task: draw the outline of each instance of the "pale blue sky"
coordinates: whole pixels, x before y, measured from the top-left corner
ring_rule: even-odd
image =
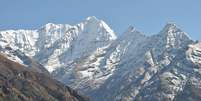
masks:
[[[82,21],[89,16],[95,16],[100,19],[103,19],[115,32],[120,34],[126,30],[130,24],[132,25],[141,31],[148,35],[151,34],[158,33],[164,26],[168,22],[175,22],[186,32],[194,39],[201,40],[201,0],[0,0],[0,30],[11,29],[11,28],[20,29],[33,29],[38,28],[43,25],[49,22],[56,23],[76,24]]]

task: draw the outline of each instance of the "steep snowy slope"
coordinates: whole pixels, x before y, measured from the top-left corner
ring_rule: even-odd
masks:
[[[19,49],[21,50],[19,51],[25,52],[27,55],[34,56],[36,51],[37,51],[37,48],[33,46],[35,46],[36,39],[37,41],[38,35],[37,33],[34,29],[33,31],[29,30],[16,30],[18,31],[12,30],[8,30],[6,31],[1,31],[0,34],[0,45],[4,47],[7,46],[8,46],[16,50]]]
[[[130,36],[130,40],[123,40],[126,38],[118,39],[122,41],[116,41],[103,47],[98,48],[93,52],[89,55],[85,55],[87,56],[78,59],[65,67],[58,69],[52,73],[53,76],[60,81],[65,83],[65,84],[69,85],[75,89],[79,89],[79,90],[84,92],[89,93],[97,88],[104,83],[104,81],[108,79],[109,77],[113,75],[113,72],[117,69],[116,66],[119,62],[121,57],[122,58],[128,57],[129,56],[122,57],[126,52],[132,54],[134,50],[126,51],[126,49],[129,45],[139,41],[140,40],[145,40],[145,36],[136,31],[131,27],[128,31],[128,32],[126,37],[129,38]],[[137,33],[130,33],[130,31],[133,31]],[[139,44],[137,43],[134,45],[136,46]],[[137,40],[132,40],[132,38]],[[132,35],[132,34],[136,34],[137,35]],[[138,51],[137,49],[134,51]]]
[[[107,67],[101,68],[104,66],[99,62],[103,59],[105,52],[105,48],[106,50],[115,39],[116,41],[116,35],[105,22],[96,18],[96,17],[89,17],[82,22],[74,26],[61,24],[55,24],[49,23],[37,30],[17,30],[15,31],[11,30],[5,31],[0,32],[1,37],[0,38],[1,46],[6,47],[10,47],[15,50],[19,50],[23,52],[27,55],[35,59],[45,66],[48,71],[59,80],[72,87],[78,89],[84,88],[82,90],[86,89],[88,91],[85,86],[90,86],[94,88],[98,87],[105,80],[109,77],[114,69],[110,68],[112,69],[106,71]],[[78,63],[80,59],[83,63]],[[106,61],[106,59],[103,60]]]
[[[91,54],[91,52],[95,51],[98,47],[102,47],[107,45],[111,43],[112,41],[116,39],[116,35],[115,34],[108,26],[104,21],[97,19],[98,18],[91,16],[93,17],[89,17],[84,21],[74,26],[62,24],[54,24],[50,23],[37,30],[15,30],[1,31],[0,34],[0,45],[6,47],[4,46],[8,46],[16,50],[18,49],[23,52],[27,55],[32,57],[41,62],[46,68],[49,72],[53,71],[57,68],[65,66],[71,62],[75,59]]]
[[[193,44],[189,46],[188,47],[188,48],[181,50],[177,51],[179,52],[171,62],[171,63],[166,66],[159,66],[162,67],[160,71],[157,72],[156,76],[153,76],[139,92],[135,99],[137,101],[139,100],[144,101],[142,100],[149,101],[153,100],[158,101],[199,101],[201,97],[200,96],[200,91],[199,93],[200,87],[200,68],[198,65],[194,64],[195,61],[192,62],[188,60],[189,59],[187,58],[192,56],[192,54],[188,52],[192,50],[196,51],[200,50],[199,46],[197,46],[201,44]],[[197,48],[198,49],[191,48],[191,46],[196,46]],[[199,54],[198,56],[195,55],[196,58],[200,58]]]
[[[179,84],[174,86],[173,88],[176,87],[171,93],[165,93],[163,96],[158,97],[157,95],[155,99],[152,95],[154,91],[142,97],[148,99],[141,99],[140,96],[142,96],[141,93],[147,93],[151,89],[152,91],[155,87],[144,90],[147,86],[152,84],[152,83],[161,85],[161,83],[156,82],[156,78],[163,76],[162,73],[166,72],[168,73],[171,69],[168,67],[177,61],[179,62],[183,60],[180,58],[186,59],[185,54],[189,44],[194,42],[190,39],[189,39],[186,33],[181,31],[175,24],[168,23],[165,27],[159,34],[148,37],[145,36],[139,32],[130,27],[130,32],[127,32],[121,37],[117,40],[118,46],[122,46],[121,49],[126,49],[119,52],[122,54],[119,59],[120,60],[116,66],[117,69],[111,77],[109,77],[101,87],[91,93],[94,98],[99,101],[106,100],[111,100],[130,101],[135,100],[139,97],[139,101],[155,101],[157,98],[161,98],[165,99],[165,97],[171,101],[173,100],[178,93]],[[184,64],[183,62],[178,65],[182,68]],[[166,73],[164,76],[168,76]],[[193,67],[192,65],[189,66]],[[160,87],[161,86],[155,86]]]
[[[62,24],[54,24],[50,23],[37,30],[20,30],[14,31],[12,30],[0,32],[0,45],[4,47],[11,47],[12,49],[21,51],[35,59],[44,65],[54,78],[73,88],[91,96],[93,100],[98,101],[175,101],[182,101],[183,97],[187,101],[191,99],[195,101],[199,101],[200,97],[200,78],[201,55],[200,43],[196,43],[188,37],[187,33],[183,32],[178,26],[173,23],[168,23],[158,35],[146,36],[131,26],[128,29],[123,35],[118,38],[116,38],[115,34],[108,26],[105,22],[94,17],[88,17],[86,20],[74,26]],[[24,64],[23,59],[18,62]]]
[[[53,71],[54,68],[58,67],[62,67],[67,65],[75,59],[87,56],[89,55],[99,47],[101,47],[105,46],[109,44],[114,40],[116,39],[116,37],[113,31],[102,21],[94,17],[88,17],[87,20],[81,23],[76,26],[74,26],[66,32],[65,31],[65,35],[59,40],[55,42],[52,46],[41,51],[37,56],[38,57],[40,61],[42,58],[43,65],[44,63],[46,68],[47,67],[50,72]],[[48,51],[45,55],[44,53],[48,50]],[[43,54],[43,56],[41,59],[41,55]],[[49,60],[45,60],[45,58],[47,59]],[[54,65],[56,66],[51,66]]]
[[[156,75],[163,68],[169,65],[180,52],[182,49],[185,53],[186,47],[190,44],[194,42],[190,39],[189,39],[186,33],[181,31],[175,24],[168,23],[160,33],[149,37],[142,34],[134,28],[130,26],[127,31],[109,46],[99,48],[94,52],[90,55],[83,58],[78,59],[71,64],[66,66],[69,68],[61,68],[52,73],[55,78],[74,88],[89,94],[96,100],[101,100],[99,101],[106,100],[133,100],[144,86],[146,82]]]

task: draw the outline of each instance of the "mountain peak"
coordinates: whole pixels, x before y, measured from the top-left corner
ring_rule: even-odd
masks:
[[[162,41],[163,39],[167,45],[167,47],[179,47],[185,43],[185,44],[190,42],[192,41],[188,35],[188,34],[181,30],[179,26],[172,22],[168,22],[159,34],[158,34],[161,39],[162,37]]]
[[[44,27],[48,27],[57,26],[57,24],[52,23],[48,23],[44,25]]]
[[[98,20],[95,16],[90,16],[86,18],[86,21],[93,22],[99,22],[99,18]]]
[[[175,30],[180,31],[182,30],[175,24],[177,23],[171,22],[167,22],[162,31],[166,32],[171,31],[169,30],[174,30],[177,31]],[[169,33],[165,33],[167,34]]]
[[[177,25],[175,24],[177,23],[172,22],[168,22],[160,33],[161,34],[164,36],[164,35],[168,37],[169,36],[184,36],[189,38],[190,39],[188,35],[186,35],[188,34],[181,30],[181,28]]]
[[[46,30],[47,31],[53,28],[55,28],[59,27],[59,25],[52,23],[48,23],[41,27],[41,28]]]
[[[134,27],[130,25],[127,30],[127,32],[134,32],[136,30],[135,27]]]
[[[167,21],[166,26],[177,26],[176,22],[168,22]]]
[[[128,35],[135,36],[146,36],[134,27],[130,25],[125,33],[127,33],[127,35],[130,34]]]
[[[93,33],[91,34],[98,33],[102,35],[102,36],[106,36],[108,35],[109,40],[115,40],[117,37],[115,33],[109,26],[109,25],[102,20],[99,19],[94,16],[89,16],[91,17],[87,17],[86,20],[81,24],[84,24],[84,26],[88,33]]]
[[[169,30],[173,29],[180,30],[181,32],[181,30],[175,22],[167,22],[167,23],[164,28],[164,29]]]
[[[119,39],[122,40],[132,41],[133,40],[138,40],[139,39],[140,40],[145,38],[146,36],[135,28],[136,27],[130,26],[129,26],[127,30],[123,33]]]

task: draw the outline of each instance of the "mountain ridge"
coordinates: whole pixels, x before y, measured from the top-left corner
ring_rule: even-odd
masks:
[[[63,101],[67,101],[65,100],[72,101],[89,101],[89,99],[77,93],[77,92],[55,80],[54,80],[44,73],[39,73],[28,68],[16,62],[10,60],[6,57],[1,54],[0,55],[0,70],[1,68],[0,76],[1,74],[0,81],[0,100],[3,101],[32,101],[36,100],[51,101],[58,101],[56,100]]]
[[[194,74],[199,75],[200,59],[200,44],[191,39],[188,34],[184,32],[174,23],[167,23],[159,33],[154,35],[148,36],[139,31],[135,28],[131,26],[124,33],[117,37],[110,27],[104,22],[92,16],[87,18],[86,20],[74,26],[66,24],[64,25],[56,25],[51,23],[47,24],[37,32],[40,38],[36,38],[36,48],[30,48],[33,44],[29,44],[27,45],[29,37],[25,37],[23,41],[10,41],[14,44],[12,48],[21,47],[25,49],[24,52],[32,50],[37,54],[32,57],[37,60],[46,67],[52,76],[59,81],[69,86],[90,96],[95,101],[113,100],[118,101],[131,101],[135,100],[144,101],[148,101],[152,100],[157,101],[172,101],[176,99],[181,99],[180,97],[188,93],[185,89],[186,81],[190,80],[191,82],[189,75],[193,75],[192,78],[197,82],[199,81],[199,77],[195,77]],[[12,40],[12,36],[0,37],[0,45],[8,44],[10,37]],[[199,85],[195,84],[195,85],[187,84],[193,87],[199,88]],[[17,36],[16,38],[22,38],[27,35],[25,34],[21,36]],[[0,32],[0,36],[5,35]],[[15,45],[15,43],[19,43],[19,45]],[[34,35],[34,32],[30,33]],[[195,101],[199,101],[196,98]]]

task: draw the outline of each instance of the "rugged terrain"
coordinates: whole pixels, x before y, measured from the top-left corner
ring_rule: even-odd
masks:
[[[10,60],[11,59],[7,59],[4,55],[0,54],[0,101],[89,101],[89,99],[82,96],[73,90],[57,81],[49,77],[49,75],[43,73],[39,73],[20,64]]]
[[[167,23],[164,27],[158,34],[147,36],[131,26],[120,36],[116,38],[116,35],[105,22],[94,17],[89,17],[85,20],[77,25],[54,24],[50,23],[35,30],[9,30],[0,32],[0,44],[3,48],[10,47],[14,52],[19,51],[23,53],[23,56],[27,56],[38,64],[43,65],[49,72],[51,76],[65,84],[91,97],[95,101],[173,101],[199,101],[201,98],[200,89],[201,69],[200,71],[201,63],[201,43],[193,40],[174,23]],[[13,60],[22,60],[17,62],[28,67],[32,67],[22,58]],[[35,68],[35,70],[41,72],[45,71],[44,68]],[[15,57],[15,54],[11,57]]]

